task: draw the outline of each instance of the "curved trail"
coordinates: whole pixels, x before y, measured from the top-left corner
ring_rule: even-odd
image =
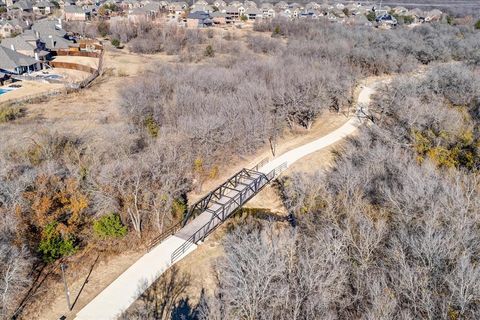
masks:
[[[289,151],[274,159],[258,170],[264,173],[267,173],[284,163],[286,163],[288,167],[298,160],[310,154],[320,150],[333,144],[352,134],[362,122],[357,116],[354,116],[342,126],[323,137]],[[359,95],[357,105],[368,105],[370,102],[371,96],[374,92],[373,86],[368,87],[363,87],[363,88]]]
[[[186,241],[174,235],[169,237],[139,259],[81,310],[77,314],[76,320],[106,320],[115,319],[131,305],[143,292],[147,288],[164,272],[172,265],[171,260],[171,254]],[[354,116],[341,127],[322,137],[287,152],[277,157],[262,167],[258,169],[260,172],[267,173],[285,162],[289,167],[298,160],[308,155],[331,145],[354,133],[362,122],[358,116]],[[363,87],[358,97],[357,106],[369,104],[371,96],[374,91],[375,84]],[[180,260],[191,252],[196,249],[197,245],[191,245],[187,251],[175,261]]]

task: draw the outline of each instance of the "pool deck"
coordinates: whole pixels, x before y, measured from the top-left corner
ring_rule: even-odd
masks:
[[[62,89],[65,87],[64,84],[59,84],[45,83],[38,81],[22,81],[14,83],[22,86],[19,88],[10,88],[11,84],[4,86],[0,87],[0,89],[15,89],[11,91],[0,95],[0,104],[11,101],[20,100],[32,96],[40,95],[46,93],[56,90]]]

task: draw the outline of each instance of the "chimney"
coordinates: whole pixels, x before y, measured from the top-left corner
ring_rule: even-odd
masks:
[[[63,29],[62,25],[62,21],[61,18],[58,18],[58,24],[60,29]]]
[[[38,52],[36,52],[34,53],[35,57],[35,60],[39,61],[39,59]]]
[[[51,44],[52,48],[50,49],[54,49],[55,45],[55,43],[53,39],[52,35],[49,35],[49,39],[51,40]]]
[[[11,49],[12,51],[16,51],[15,48],[15,47],[12,43],[11,45]]]

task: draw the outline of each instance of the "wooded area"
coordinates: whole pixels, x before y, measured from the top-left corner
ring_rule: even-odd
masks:
[[[477,70],[454,63],[431,68],[427,74],[414,79],[407,77],[396,80],[379,91],[373,106],[375,125],[363,128],[361,135],[339,150],[333,170],[312,175],[294,175],[281,181],[284,203],[299,219],[300,228],[282,229],[247,227],[239,228],[224,240],[225,254],[216,267],[218,278],[217,294],[200,308],[200,319],[348,319],[357,318],[380,319],[477,319],[480,315],[480,269],[477,258],[480,251],[480,238],[478,232],[480,224],[480,143],[480,82]]]
[[[480,271],[474,257],[480,253],[478,230],[479,105],[480,35],[473,27],[434,25],[378,32],[366,28],[275,20],[256,25],[254,33],[241,40],[225,33],[218,42],[206,32],[177,29],[136,31],[123,37],[124,30],[114,30],[123,41],[130,41],[132,52],[164,52],[177,55],[180,62],[148,66],[148,71],[120,87],[121,112],[128,120],[128,126],[116,127],[101,137],[45,130],[19,142],[0,135],[0,318],[9,318],[33,280],[32,268],[87,249],[102,251],[124,243],[142,244],[184,216],[188,192],[215,178],[228,161],[268,145],[274,153],[277,141],[285,132],[301,127],[307,130],[323,112],[351,112],[354,86],[366,76],[410,72],[429,64],[429,71],[424,77],[399,79],[381,89],[371,108],[376,123],[340,151],[333,172],[304,177],[297,175],[284,182],[285,204],[303,220],[298,230],[240,230],[225,239],[226,258],[219,262],[219,294],[202,306],[205,319],[222,319],[399,318],[478,318]]]

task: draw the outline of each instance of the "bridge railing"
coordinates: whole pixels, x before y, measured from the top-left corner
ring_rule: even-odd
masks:
[[[258,171],[258,169],[262,167],[269,162],[269,158],[267,157],[263,159],[252,168],[251,169],[251,170]]]
[[[150,251],[157,245],[168,237],[174,234],[182,228],[182,221],[179,221],[172,226],[163,231],[162,233],[151,240],[147,245],[147,251]]]
[[[246,169],[242,169],[236,173],[215,189],[202,198],[191,206],[182,222],[183,226],[187,224],[189,220],[193,219],[200,214],[206,210],[211,204],[212,200],[214,201],[220,199],[225,193],[238,185],[239,181],[246,178],[251,176],[251,170]]]
[[[259,173],[258,178],[251,182],[248,187],[235,195],[223,205],[215,210],[211,210],[212,215],[212,219],[201,227],[193,234],[179,247],[171,254],[171,263],[175,262],[180,257],[193,245],[204,239],[220,225],[224,221],[229,217],[244,204],[260,191],[266,185],[275,178],[283,171],[287,169],[287,163],[285,162],[271,171],[267,174]]]

